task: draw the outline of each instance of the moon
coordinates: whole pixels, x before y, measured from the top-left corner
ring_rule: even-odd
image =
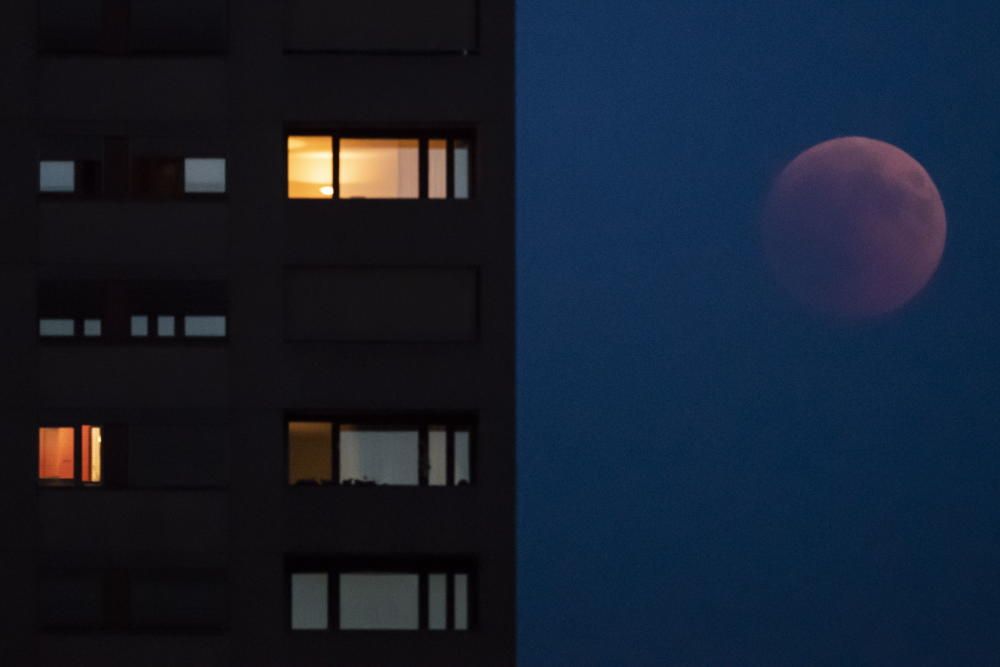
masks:
[[[901,308],[923,290],[937,270],[944,251],[947,231],[946,213],[938,189],[923,166],[903,150],[888,143],[864,137],[843,137],[820,143],[797,156],[776,178],[765,202],[761,223],[764,254],[776,277],[796,301],[825,315],[853,319],[877,317]]]

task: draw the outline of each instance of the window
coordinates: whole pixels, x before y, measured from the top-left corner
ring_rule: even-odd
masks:
[[[336,484],[352,486],[449,486],[472,484],[472,463],[471,426],[457,424],[436,424],[408,425],[401,423],[365,424],[311,420],[307,421],[288,421],[288,480],[290,485],[315,485]]]
[[[215,155],[179,156],[169,149],[183,139],[170,140],[159,137],[70,136],[44,137],[42,154],[38,169],[38,192],[44,198],[130,198],[151,200],[217,197],[226,194],[226,158]]]
[[[221,571],[208,568],[174,569],[69,569],[61,571],[42,571],[39,578],[39,622],[47,630],[106,632],[163,632],[223,630],[227,622],[227,598],[225,574]]]
[[[38,448],[39,454],[39,481],[44,483],[65,484],[81,483],[87,485],[96,485],[102,482],[103,437],[101,426],[83,425],[78,427],[72,426],[40,427]]]
[[[74,197],[87,197],[96,195],[100,188],[100,164],[97,160],[80,159],[76,160],[66,159],[41,159],[39,163],[39,193],[59,198]]]
[[[331,628],[347,631],[407,630],[464,631],[471,627],[471,564],[461,562],[417,562],[410,564],[396,560],[355,558],[347,561],[335,559],[328,562],[316,561],[305,567],[294,564],[290,569],[291,629],[296,630],[327,630]]]
[[[169,3],[158,0],[39,0],[39,37],[41,50],[51,53],[106,53],[111,54],[142,53],[181,53],[185,54],[214,53],[224,51],[226,42],[226,0],[173,0]]]
[[[292,199],[468,199],[471,195],[471,141],[467,138],[440,133],[418,133],[408,136],[369,136],[364,133],[353,133],[342,136],[322,135],[290,135],[287,140],[288,162],[288,197]]]
[[[130,322],[130,333],[133,338],[146,338],[152,335],[158,338],[174,338],[178,336],[189,338],[224,338],[226,334],[226,315],[188,315],[184,316],[164,315],[151,316],[146,314],[131,315]],[[181,333],[178,333],[176,324],[179,320],[183,323]],[[151,333],[151,322],[155,327]]]
[[[285,0],[286,20],[285,45],[288,50],[300,53],[315,52],[354,53],[427,53],[465,55],[477,48],[478,7],[481,3],[476,0],[423,0],[419,2],[400,2],[392,0],[368,0],[364,2],[340,3],[327,0]]]
[[[419,601],[420,575],[416,573],[340,573],[339,578],[339,628],[345,630],[420,630],[420,616]]]
[[[129,573],[129,605],[130,627],[139,630],[183,630],[220,629],[226,625],[226,599],[225,580],[220,573],[200,571],[164,570],[134,570]]]
[[[291,627],[295,630],[328,630],[329,600],[328,594],[329,584],[329,576],[325,573],[297,573],[291,575]]]
[[[190,281],[150,281],[123,282],[85,281],[75,282],[45,281],[39,287],[39,337],[50,340],[82,338],[115,342],[124,340],[169,342],[181,339],[224,339],[227,335],[225,283]]]
[[[195,195],[217,195],[226,193],[226,160],[222,158],[183,158],[152,156],[133,157],[132,164],[132,193],[137,197],[143,199],[174,199]]]
[[[226,193],[226,161],[222,158],[185,158],[184,163],[184,193]]]
[[[39,175],[40,191],[50,193],[71,193],[75,191],[75,162],[66,160],[41,160],[39,168]]]

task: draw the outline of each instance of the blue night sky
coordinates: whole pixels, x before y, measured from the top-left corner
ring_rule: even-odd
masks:
[[[519,635],[521,667],[648,665],[1000,665],[1000,260],[1000,2],[853,1],[521,0],[518,19]],[[834,324],[807,313],[774,285],[759,249],[757,215],[772,178],[795,155],[818,142],[841,135],[863,135],[891,142],[917,158],[934,178],[948,211],[949,237],[941,267],[929,288],[899,313],[863,324]]]

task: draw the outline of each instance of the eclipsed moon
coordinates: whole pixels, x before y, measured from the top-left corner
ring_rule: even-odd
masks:
[[[764,253],[777,278],[796,300],[825,314],[850,318],[874,317],[898,309],[919,294],[934,275],[944,251],[947,229],[945,210],[937,188],[923,166],[904,151],[886,142],[860,137],[844,137],[820,143],[799,155],[779,174],[766,200],[762,222]]]

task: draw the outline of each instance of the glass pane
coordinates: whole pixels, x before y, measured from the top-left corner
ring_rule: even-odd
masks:
[[[72,337],[74,334],[74,319],[64,319],[44,318],[39,320],[39,335],[47,337]]]
[[[470,152],[470,146],[468,141],[460,140],[455,140],[454,145],[454,197],[457,199],[465,199],[469,198],[470,184],[469,172]]]
[[[287,141],[288,161],[288,198],[329,199],[333,197],[333,160],[332,137],[326,136],[290,136]]]
[[[289,484],[319,484],[332,482],[332,424],[324,422],[289,422],[288,427],[289,459],[288,464]]]
[[[340,198],[371,198],[382,199],[415,198],[419,197],[419,144],[418,140],[388,139],[341,139],[340,144]]]
[[[447,593],[447,574],[430,574],[428,577],[428,627],[432,630],[442,630],[447,629],[447,611],[446,607],[447,603],[446,599]]]
[[[340,629],[419,630],[419,575],[415,574],[340,574]]]
[[[328,626],[328,575],[324,573],[301,573],[291,575],[291,606],[292,610],[291,627],[296,630],[326,630]]]
[[[226,316],[184,316],[184,326],[185,336],[190,337],[224,337],[226,334]]]
[[[82,481],[92,483],[101,483],[102,442],[102,429],[98,426],[82,425],[81,457],[81,469]]]
[[[418,485],[419,480],[418,462],[419,454],[419,439],[417,430],[372,430],[346,425],[341,427],[339,452],[340,472],[340,483],[348,484]]]
[[[75,438],[74,427],[41,427],[39,431],[39,479],[74,480],[74,450]]]
[[[169,573],[147,572],[132,570],[129,583],[129,616],[134,628],[167,629],[216,628],[224,622],[226,593],[223,581],[217,578],[209,578],[194,571],[190,573],[173,572]]]
[[[184,189],[186,193],[224,193],[226,189],[226,160],[221,158],[187,158],[184,162]]]
[[[75,163],[71,161],[41,161],[39,167],[39,175],[40,191],[50,193],[71,193],[75,191]]]
[[[40,575],[38,598],[38,611],[41,623],[45,627],[91,629],[99,627],[102,620],[102,587],[100,578],[96,573],[57,576]]]
[[[468,630],[468,575],[464,574],[456,574],[454,577],[454,629],[459,630]]]
[[[102,333],[102,319],[85,319],[83,325],[84,337],[100,337]]]
[[[447,141],[442,139],[431,139],[428,144],[428,197],[432,199],[443,199],[447,197]]]
[[[467,430],[457,430],[454,435],[455,441],[455,485],[471,484],[471,464],[470,441],[470,432]]]
[[[434,486],[442,486],[447,484],[447,435],[446,428],[442,426],[430,426],[428,436],[428,455],[429,461],[428,484]]]
[[[148,336],[149,324],[149,318],[145,315],[133,315],[130,320],[130,328],[131,336],[136,337],[143,337]]]
[[[174,316],[157,316],[157,335],[161,337],[174,337],[176,332],[176,321]]]

